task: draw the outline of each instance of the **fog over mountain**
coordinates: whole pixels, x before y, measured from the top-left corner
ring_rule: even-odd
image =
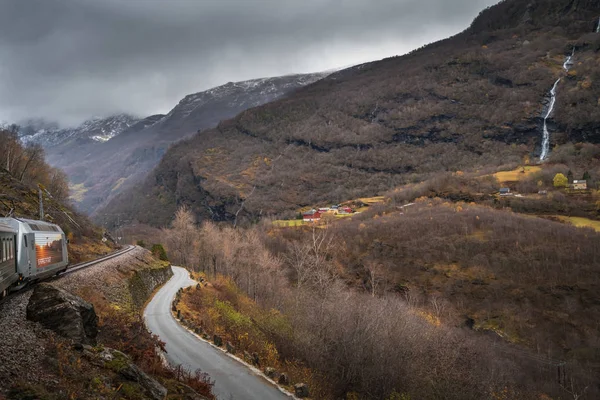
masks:
[[[172,1],[62,0],[2,0],[0,19],[0,56],[3,61],[0,70],[0,120],[9,121],[37,118],[59,121],[63,126],[77,124],[92,117],[126,113],[142,116],[166,112],[185,95],[232,81],[294,73],[322,71],[404,53],[431,41],[449,36],[464,28],[481,9],[496,2],[491,0],[378,0],[369,2],[350,0],[341,3],[330,0],[286,1],[266,0],[196,1],[176,0]]]

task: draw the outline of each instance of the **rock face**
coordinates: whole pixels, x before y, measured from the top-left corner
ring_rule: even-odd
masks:
[[[129,288],[135,308],[142,310],[148,298],[150,298],[155,288],[165,283],[172,277],[173,273],[170,266],[164,268],[144,269],[136,272],[129,280]]]
[[[96,338],[98,331],[97,327],[98,321],[93,305],[76,296],[71,294],[48,283],[43,283],[36,286],[27,306],[27,319],[40,323],[45,327],[54,331],[64,337],[71,339],[77,343],[95,344]]]

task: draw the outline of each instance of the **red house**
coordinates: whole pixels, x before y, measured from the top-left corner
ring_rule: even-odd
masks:
[[[307,222],[311,222],[318,221],[321,219],[322,214],[320,211],[314,210],[312,210],[308,212],[303,214],[303,220]]]

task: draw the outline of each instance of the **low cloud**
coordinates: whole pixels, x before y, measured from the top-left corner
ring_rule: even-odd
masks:
[[[426,43],[449,36],[466,28],[479,11],[496,2],[492,0],[261,0],[225,0],[203,1],[181,0],[101,0],[3,0],[0,27],[0,120],[11,121],[33,118],[55,120],[65,125],[78,123],[90,117],[126,112],[141,116],[167,112],[185,95],[232,81],[302,72],[317,72],[405,53]]]

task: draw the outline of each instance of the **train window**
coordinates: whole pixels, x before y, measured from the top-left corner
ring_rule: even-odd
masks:
[[[2,239],[2,260],[3,262],[7,260],[7,244],[6,239]]]
[[[27,238],[28,237],[24,234],[23,236],[24,242],[25,247],[28,247]]]

